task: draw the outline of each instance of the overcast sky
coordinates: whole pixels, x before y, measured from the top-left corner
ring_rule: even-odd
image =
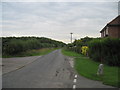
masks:
[[[73,39],[79,39],[79,38],[87,36],[92,37],[100,37],[100,31],[104,26],[118,15],[118,3],[116,2],[2,2],[2,25],[1,24],[2,28],[2,36],[31,36],[46,37],[61,41],[68,43],[70,42],[70,32],[73,32]]]

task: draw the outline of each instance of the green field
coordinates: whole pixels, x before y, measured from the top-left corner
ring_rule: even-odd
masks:
[[[16,55],[11,55],[13,56],[9,55],[3,56],[3,58],[17,57],[21,57],[30,56],[35,56],[44,55],[49,53],[57,49],[58,48],[45,48],[41,49],[38,49],[34,50],[36,49],[32,50],[28,50],[25,52],[20,53]]]
[[[120,68],[116,67],[112,67],[107,65],[104,65],[104,74],[101,76],[99,76],[95,73],[97,73],[98,65],[101,63],[97,62],[96,62],[92,60],[89,58],[77,53],[71,51],[65,50],[63,48],[62,53],[65,55],[75,57],[75,63],[74,67],[77,72],[81,75],[87,78],[94,80],[98,80],[103,82],[103,84],[109,85],[117,87],[120,87],[120,82],[118,78],[118,69],[120,69]]]

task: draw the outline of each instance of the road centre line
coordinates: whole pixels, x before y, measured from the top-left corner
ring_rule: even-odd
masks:
[[[75,77],[73,81],[75,83],[77,82],[77,75],[73,76]],[[76,86],[74,83],[73,88],[75,90],[76,88]]]
[[[76,83],[77,82],[77,78],[76,80],[75,78],[73,82]]]
[[[77,78],[77,75],[75,75],[75,78]]]
[[[76,85],[73,85],[73,89],[76,89]]]

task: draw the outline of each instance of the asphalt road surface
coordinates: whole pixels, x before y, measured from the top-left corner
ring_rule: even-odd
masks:
[[[2,58],[2,68],[3,66],[2,70],[2,74],[5,74],[18,69],[23,67],[27,65],[28,64],[32,63],[32,62],[36,61],[37,57],[38,58],[42,56],[30,56],[28,57],[21,57],[7,58]]]
[[[76,74],[74,70],[71,66],[69,60],[70,62],[70,60],[61,54],[61,50],[55,50],[49,54],[36,59],[33,63],[29,64],[24,67],[17,70],[3,75],[2,80],[3,78],[3,88],[111,88],[111,86],[107,86],[102,84],[101,82],[90,80]]]

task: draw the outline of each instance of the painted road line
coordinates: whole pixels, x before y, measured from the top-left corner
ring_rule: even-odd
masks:
[[[75,78],[73,82],[76,83],[77,82],[77,78],[76,80]]]
[[[76,89],[76,85],[73,85],[73,89]]]
[[[75,75],[75,78],[77,78],[77,75]]]

